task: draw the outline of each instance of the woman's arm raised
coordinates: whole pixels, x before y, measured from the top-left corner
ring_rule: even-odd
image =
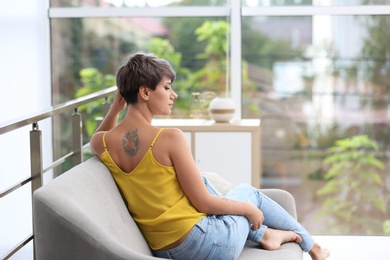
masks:
[[[107,114],[104,118],[102,122],[97,129],[95,133],[102,131],[107,131],[113,128],[117,125],[117,122],[119,117],[119,113],[126,107],[126,103],[125,99],[121,96],[118,90],[117,90],[113,101]]]
[[[119,114],[126,106],[126,102],[124,98],[120,95],[119,91],[117,90],[112,104],[107,114],[104,118],[101,124],[99,125],[94,134],[91,138],[90,145],[91,149],[94,154],[100,154],[101,140],[101,136],[102,132],[110,130],[116,126],[118,122]]]

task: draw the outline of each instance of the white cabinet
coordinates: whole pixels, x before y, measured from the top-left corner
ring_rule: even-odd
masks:
[[[246,119],[230,122],[232,123],[216,123],[212,120],[170,119],[155,119],[152,123],[157,126],[162,127],[173,127],[181,129],[185,134],[190,144],[195,161],[200,171],[216,172],[224,178],[234,184],[248,183],[256,187],[260,186],[261,173],[260,142],[260,120],[256,119]]]
[[[245,182],[246,183],[252,184],[252,153],[251,149],[252,143],[252,132],[195,132],[195,161],[200,171],[209,171],[218,173],[231,183],[237,184]]]

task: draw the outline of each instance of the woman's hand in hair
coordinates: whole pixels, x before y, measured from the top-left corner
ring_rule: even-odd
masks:
[[[100,132],[103,131],[108,131],[115,127],[117,125],[119,117],[119,113],[126,107],[126,102],[119,92],[119,90],[117,90],[113,101],[107,114],[104,118],[102,122],[98,127],[95,132],[95,134]]]
[[[112,109],[112,112],[117,114],[121,112],[122,110],[126,108],[126,104],[127,105],[125,100],[121,95],[118,89],[115,94],[115,96],[112,104],[110,108],[111,111]]]

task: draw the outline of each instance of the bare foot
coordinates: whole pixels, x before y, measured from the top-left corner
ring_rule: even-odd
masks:
[[[265,233],[263,237],[259,242],[265,250],[279,250],[281,245],[287,242],[294,242],[298,243],[302,242],[302,238],[299,235],[292,231],[277,230],[269,228],[267,228]]]
[[[313,246],[313,247],[309,252],[309,254],[313,260],[323,260],[329,257],[330,255],[330,253],[328,249],[321,248],[319,244],[317,243],[316,242]]]

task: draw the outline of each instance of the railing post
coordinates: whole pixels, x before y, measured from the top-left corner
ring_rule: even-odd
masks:
[[[105,100],[103,104],[103,116],[106,116],[110,108],[111,104],[108,100],[108,97],[105,97]]]
[[[41,187],[43,182],[42,181],[42,168],[43,170],[42,163],[42,134],[40,129],[39,131],[38,123],[33,123],[32,128],[30,132],[30,154],[31,176],[31,193],[33,197],[34,191]],[[36,260],[35,239],[33,243],[34,251],[34,258]],[[33,226],[33,235],[34,233],[34,224]]]
[[[83,160],[83,156],[82,149],[83,145],[82,140],[82,117],[80,113],[78,111],[78,107],[74,108],[74,112],[72,115],[72,124],[73,144],[73,161],[74,165],[80,164]]]
[[[107,114],[110,108],[111,104],[112,103],[108,102],[108,97],[105,97],[105,101],[103,103],[103,117],[97,117],[95,118],[96,122],[96,126],[98,127],[101,123],[103,119]]]
[[[31,182],[32,192],[33,192],[37,189],[42,186],[42,141],[41,130],[39,130],[38,123],[33,123],[32,128],[30,132],[30,148],[31,170]]]

